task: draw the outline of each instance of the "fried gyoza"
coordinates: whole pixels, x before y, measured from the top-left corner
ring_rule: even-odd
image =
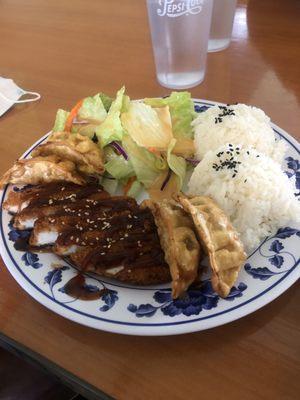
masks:
[[[189,197],[179,196],[178,200],[182,206],[192,217],[200,240],[209,258],[212,271],[212,285],[214,290],[222,297],[226,297],[236,280],[240,269],[246,259],[246,255],[244,251],[243,245],[240,240],[237,233],[226,215],[211,198],[204,196]]]
[[[18,160],[13,166],[13,167],[6,172],[0,181],[0,187],[8,183],[19,184],[29,184],[36,185],[42,183],[49,183],[55,181],[67,181],[82,185],[86,182],[85,181],[82,176],[77,173],[73,162],[69,161],[62,161],[58,156],[49,156],[47,157],[37,157],[30,159],[26,159]]]
[[[192,221],[182,208],[174,201],[155,202],[151,200],[145,200],[142,204],[142,208],[149,208],[152,212],[158,229],[161,245],[165,253],[165,259],[169,265],[172,278],[172,297],[176,298],[185,292],[189,285],[194,282],[197,277],[201,251],[200,246],[193,230],[193,225]]]
[[[101,150],[89,137],[78,134],[71,134],[67,132],[56,132],[51,135],[46,143],[39,146],[32,152],[32,157],[55,155],[59,157],[63,160],[67,160],[72,161],[80,172],[87,175],[102,174],[104,171],[104,167],[102,154]]]

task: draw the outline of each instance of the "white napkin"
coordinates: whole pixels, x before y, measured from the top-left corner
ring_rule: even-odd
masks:
[[[0,76],[0,116],[1,116],[16,103],[20,103],[31,102],[39,100],[41,97],[39,93],[24,90],[17,86],[12,79],[7,79]],[[34,97],[22,100],[18,99],[25,94],[29,94]]]

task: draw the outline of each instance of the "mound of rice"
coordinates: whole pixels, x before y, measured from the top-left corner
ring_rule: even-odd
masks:
[[[261,109],[241,104],[229,106],[225,109],[220,106],[214,106],[199,115],[193,122],[195,137],[196,156],[200,160],[203,158],[207,151],[216,149],[226,143],[238,144],[252,146],[257,150],[269,156],[280,163],[282,162],[286,148],[285,144],[279,140],[275,142],[275,137],[274,132],[270,124],[270,119]],[[223,114],[234,114],[230,115],[220,116]]]
[[[232,146],[228,144],[218,148],[217,151],[208,151],[195,169],[190,179],[188,188],[190,194],[206,195],[212,197],[227,214],[230,218],[232,223],[239,233],[247,251],[249,251],[259,244],[264,237],[276,232],[278,228],[288,226],[289,222],[300,223],[300,204],[294,195],[294,189],[291,182],[281,168],[279,164],[269,157],[249,147],[241,146]]]

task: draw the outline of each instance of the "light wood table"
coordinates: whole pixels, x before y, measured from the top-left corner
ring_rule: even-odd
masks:
[[[1,262],[0,269],[0,323],[1,341],[36,360],[42,365],[58,374],[91,398],[108,395],[120,399],[244,399],[297,399],[300,391],[300,357],[299,316],[300,294],[296,284],[278,299],[255,313],[228,325],[207,331],[175,337],[129,337],[101,332],[78,325],[55,314],[37,303],[20,288]],[[145,4],[143,0],[100,0],[96,1],[72,0],[2,0],[0,6],[0,46],[1,52],[0,75],[13,78],[21,87],[39,92],[43,95],[40,102],[16,106],[0,118],[0,173],[4,172],[24,150],[52,127],[56,110],[60,107],[68,109],[80,98],[101,91],[113,94],[125,83],[131,98],[166,95],[169,91],[156,83]],[[190,91],[194,97],[225,102],[242,102],[263,108],[273,121],[299,139],[300,55],[300,5],[298,0],[244,0],[237,7],[231,47],[225,51],[209,54],[205,82]]]

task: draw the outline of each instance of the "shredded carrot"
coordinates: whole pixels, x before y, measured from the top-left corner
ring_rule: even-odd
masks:
[[[67,119],[65,124],[64,131],[69,132],[71,131],[73,121],[77,115],[80,108],[81,108],[83,101],[83,99],[76,103],[76,104],[72,109]]]
[[[154,147],[148,147],[147,150],[152,153],[156,155],[160,155],[161,151],[158,150]]]
[[[134,176],[132,177],[130,177],[125,185],[124,184],[123,191],[126,196],[128,192],[132,186],[136,179],[136,177]]]

